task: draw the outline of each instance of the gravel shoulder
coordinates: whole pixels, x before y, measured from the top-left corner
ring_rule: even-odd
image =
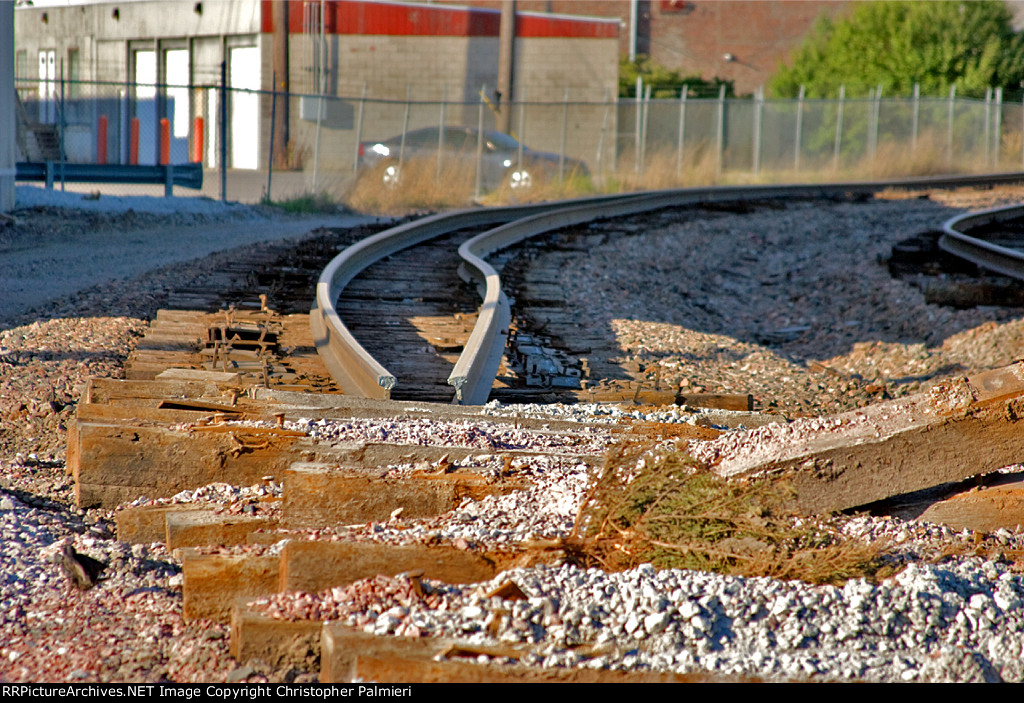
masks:
[[[90,287],[136,276],[160,267],[184,264],[211,254],[263,242],[294,239],[320,227],[348,227],[378,219],[359,215],[309,216],[285,216],[269,209],[191,198],[104,197],[96,201],[82,200],[79,194],[48,192],[35,187],[18,187],[18,208],[12,213],[13,221],[0,229],[0,325],[6,325],[35,309],[45,314],[47,303]],[[63,208],[77,208],[70,218]]]

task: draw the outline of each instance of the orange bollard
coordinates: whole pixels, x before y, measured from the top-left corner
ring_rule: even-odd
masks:
[[[161,118],[160,123],[160,164],[165,165],[169,163],[170,159],[170,121],[166,118]]]
[[[204,137],[204,117],[198,116],[194,119],[193,138],[193,149],[192,162],[197,163],[201,163],[203,159]]]
[[[139,118],[132,118],[130,122],[129,139],[129,164],[134,165],[138,165],[139,145]]]
[[[97,134],[97,164],[107,164],[108,143],[107,141],[108,133],[108,119],[105,115],[101,115],[98,119]]]

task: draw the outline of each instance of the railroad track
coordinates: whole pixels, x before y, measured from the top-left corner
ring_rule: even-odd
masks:
[[[943,233],[939,240],[939,246],[945,251],[991,271],[1020,280],[1024,280],[1024,251],[1020,247],[1024,230],[1024,206],[1018,205],[985,210],[958,216],[950,219],[943,226]]]
[[[544,472],[582,466],[593,474],[605,459],[601,449],[623,436],[710,440],[718,434],[719,414],[710,425],[648,421],[616,425],[519,414],[481,414],[477,408],[426,403],[435,399],[473,405],[490,397],[523,399],[530,393],[511,386],[502,351],[513,348],[519,365],[526,346],[543,347],[542,329],[518,327],[511,303],[557,318],[561,327],[574,316],[551,273],[536,273],[519,245],[532,240],[549,255],[551,239],[567,247],[564,262],[621,229],[650,227],[637,222],[594,224],[595,220],[681,207],[753,209],[772,199],[868,195],[888,187],[937,188],[1024,180],[1020,173],[987,178],[923,180],[829,186],[698,189],[436,215],[366,236],[310,243],[309,266],[293,266],[281,280],[247,280],[228,296],[220,282],[179,301],[209,310],[179,319],[169,313],[150,329],[153,352],[190,355],[171,361],[162,355],[146,368],[136,356],[126,381],[94,379],[78,407],[68,452],[79,504],[112,506],[141,496],[169,496],[213,482],[280,489],[280,499],[268,496],[226,509],[205,503],[141,505],[118,514],[119,540],[142,543],[161,541],[181,551],[183,616],[231,622],[231,653],[239,661],[285,662],[296,654],[319,658],[322,682],[349,679],[386,680],[397,672],[411,680],[481,680],[505,674],[460,661],[446,641],[377,637],[313,619],[290,623],[270,618],[246,604],[287,590],[314,593],[375,576],[416,573],[454,584],[484,582],[512,564],[559,563],[563,555],[534,541],[472,544],[434,532],[426,541],[373,538],[387,524],[405,536],[418,520],[438,520],[466,503],[520,492]],[[1019,365],[971,376],[977,399],[965,410],[960,386],[914,400],[923,407],[886,404],[859,410],[846,435],[815,424],[804,441],[785,441],[786,455],[732,459],[729,475],[786,475],[794,478],[801,511],[828,514],[956,482],[1019,461],[1018,417],[1024,417],[1024,387]],[[992,519],[984,531],[1021,521],[1014,508],[946,505],[929,497],[929,509],[953,524],[966,512]],[[311,316],[298,314],[302,293],[319,274]],[[731,427],[773,420],[759,413],[733,413]],[[971,499],[1012,502],[1018,493],[970,492]],[[297,256],[281,250],[259,267],[272,270]],[[337,246],[346,246],[321,273],[312,273]],[[587,391],[585,368],[579,368],[580,395]],[[586,673],[603,682],[620,672]],[[362,532],[336,531],[338,525],[367,527]],[[367,652],[357,668],[349,654]],[[685,216],[677,210],[659,215],[669,219]],[[538,235],[568,228],[548,240]],[[588,339],[573,351],[583,357]],[[188,340],[171,335],[186,328]]]
[[[676,207],[795,198],[865,197],[892,188],[952,188],[1018,182],[1024,178],[1019,172],[984,176],[907,179],[841,184],[696,188],[590,198],[545,204],[468,210],[431,216],[378,233],[343,250],[324,270],[318,281],[310,321],[315,346],[335,382],[346,394],[379,399],[398,398],[444,400],[471,405],[486,403],[492,392],[512,330],[510,305],[498,273],[487,257],[541,234],[603,219],[621,217]],[[1024,255],[1000,245],[967,237],[952,227],[977,227],[1022,216],[1023,208],[992,211],[949,221],[942,247],[961,256],[983,258],[987,268],[1024,278]],[[455,278],[456,272],[463,281],[475,284],[479,297],[478,309],[467,308],[467,288]],[[457,315],[458,324],[440,328],[443,315]],[[401,314],[415,332],[394,315],[401,306],[414,306]],[[365,305],[377,298],[376,308]]]

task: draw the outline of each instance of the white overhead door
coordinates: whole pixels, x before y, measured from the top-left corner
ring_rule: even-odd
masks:
[[[185,49],[174,49],[165,51],[165,71],[167,87],[166,91],[169,103],[169,117],[171,124],[170,163],[186,163],[188,159],[188,142],[190,131],[190,104],[189,97],[190,65],[189,51]]]
[[[258,169],[259,135],[259,102],[257,93],[240,92],[244,90],[260,90],[260,55],[257,47],[238,47],[230,49],[229,84],[231,91],[229,101],[231,111],[230,130],[231,166],[235,168],[244,169]]]
[[[156,51],[152,50],[135,50],[133,56],[134,62],[134,115],[139,121],[138,164],[156,164],[158,160],[158,143],[156,97],[157,90],[156,86],[157,76]]]

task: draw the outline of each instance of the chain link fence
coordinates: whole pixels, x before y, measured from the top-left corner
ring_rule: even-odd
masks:
[[[1024,168],[1024,105],[1004,102],[998,89],[983,100],[946,96],[771,100],[748,98],[610,99],[592,102],[564,98],[560,103],[525,101],[496,105],[490,100],[379,100],[362,95],[341,97],[231,89],[223,76],[220,84],[187,86],[29,79],[16,79],[19,179],[32,171],[25,164],[45,164],[47,186],[114,194],[195,195],[248,202],[322,192],[341,202],[367,177],[380,187],[396,187],[402,182],[368,166],[375,160],[407,173],[416,158],[427,162],[419,180],[430,178],[456,198],[479,197],[504,184],[487,175],[488,159],[499,159],[509,179],[525,174],[524,160],[543,161],[547,181],[562,182],[581,172],[590,173],[582,189],[606,191],[752,181],[820,181],[920,174],[1016,170]],[[113,174],[106,183],[73,180],[76,165],[102,165]],[[140,182],[141,166],[173,167],[175,182]],[[505,120],[510,134],[527,148],[517,149],[487,135]],[[185,167],[202,175],[202,188],[180,187]],[[474,134],[460,142],[437,129],[441,125]],[[366,154],[374,144],[389,145],[387,154]],[[451,176],[451,164],[462,165],[466,178]]]

